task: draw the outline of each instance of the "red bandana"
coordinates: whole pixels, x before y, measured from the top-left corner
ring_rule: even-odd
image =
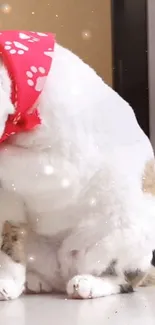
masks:
[[[12,116],[10,114],[6,124],[4,133],[0,139],[1,142],[7,139],[10,135],[31,130],[37,125],[42,124],[36,107],[36,102],[43,88],[52,63],[52,56],[54,49],[55,40],[53,34],[48,34],[24,31],[2,31],[0,34],[0,54],[7,69],[12,82],[12,102],[15,107],[16,111]]]

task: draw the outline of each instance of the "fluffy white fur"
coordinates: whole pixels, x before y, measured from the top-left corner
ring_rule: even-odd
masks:
[[[29,254],[33,256],[29,261],[28,285],[30,289],[39,292],[40,281],[45,291],[50,291],[54,288],[59,291],[65,291],[66,285],[68,294],[84,298],[102,296],[121,292],[118,283],[114,282],[109,278],[98,278],[114,259],[118,259],[117,270],[121,277],[125,270],[133,271],[139,269],[143,272],[149,271],[152,251],[155,247],[155,197],[142,192],[141,187],[142,175],[146,162],[155,157],[150,143],[138,124],[132,109],[124,100],[101,80],[92,69],[71,52],[56,44],[52,67],[38,104],[39,111],[42,119],[42,125],[31,132],[12,137],[8,142],[0,145],[0,180],[2,188],[0,194],[1,214],[0,231],[4,220],[9,219],[14,221],[27,220],[32,227],[38,234],[50,236],[52,244],[48,246],[34,238],[29,246]],[[0,264],[9,271],[0,273],[0,285],[1,299],[15,298],[22,293],[25,280],[23,266],[16,264],[8,258],[4,262],[4,254],[0,258]],[[12,113],[13,108],[10,99],[10,80],[2,61],[0,68],[0,135],[2,135],[8,114]]]

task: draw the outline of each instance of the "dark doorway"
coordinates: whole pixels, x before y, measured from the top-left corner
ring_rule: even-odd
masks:
[[[145,133],[149,136],[149,105],[148,82],[148,69],[147,46],[147,0],[112,0],[112,18],[113,24],[112,28],[113,34],[113,81],[114,89],[126,100],[130,103],[134,110],[138,120]]]

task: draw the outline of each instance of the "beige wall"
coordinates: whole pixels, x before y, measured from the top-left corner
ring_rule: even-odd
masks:
[[[58,41],[63,45],[71,49],[81,57],[88,63],[104,78],[107,83],[112,84],[112,68],[111,45],[111,11],[110,4],[111,0],[7,0],[10,7],[4,6],[1,7],[0,16],[0,28],[5,29],[26,29],[40,31],[51,31],[56,33]]]

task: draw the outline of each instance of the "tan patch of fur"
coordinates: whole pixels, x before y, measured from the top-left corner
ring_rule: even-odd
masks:
[[[7,221],[4,224],[2,234],[2,241],[1,250],[8,255],[17,263],[25,264],[26,260],[25,247],[26,231],[26,227],[24,224],[20,224],[16,225],[11,222]]]
[[[128,274],[125,274],[125,278],[128,283],[133,287],[131,288],[135,288],[141,286],[145,286],[143,285],[146,281],[147,276],[148,278],[148,273],[138,272],[133,272],[132,274],[132,272]]]
[[[152,159],[148,161],[145,166],[144,171],[142,178],[142,188],[143,192],[153,194],[151,195],[155,196],[155,160],[153,159]]]
[[[141,286],[145,287],[148,286],[155,286],[155,268],[152,268],[152,269],[143,280],[141,284]]]

